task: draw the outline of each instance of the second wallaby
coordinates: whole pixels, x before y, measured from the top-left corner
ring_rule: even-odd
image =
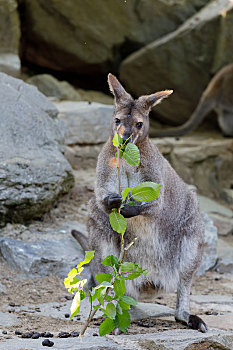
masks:
[[[208,85],[202,94],[199,102],[196,108],[191,116],[189,120],[180,126],[172,128],[161,130],[152,131],[151,136],[156,137],[174,136],[178,136],[183,135],[192,131],[196,129],[210,112],[214,110],[217,114],[218,118],[218,123],[223,135],[228,136],[233,136],[233,62],[220,70],[210,81]]]
[[[134,187],[142,182],[151,181],[162,185],[159,199],[133,206],[125,205],[120,213],[127,219],[127,229],[124,236],[126,245],[138,237],[137,241],[127,252],[125,260],[137,263],[144,269],[149,271],[146,276],[142,276],[132,281],[126,281],[126,294],[135,298],[145,290],[163,291],[168,292],[177,289],[177,301],[175,319],[194,329],[206,332],[208,327],[198,316],[190,314],[189,306],[190,292],[193,277],[201,261],[204,232],[204,226],[198,206],[198,201],[195,193],[190,190],[163,156],[149,138],[149,113],[152,107],[171,94],[172,90],[161,91],[147,96],[142,96],[135,100],[127,93],[115,76],[109,74],[108,79],[109,86],[115,98],[115,107],[111,127],[111,133],[98,158],[97,169],[97,179],[95,189],[95,194],[89,203],[89,215],[87,225],[89,235],[87,243],[77,231],[72,232],[73,236],[80,242],[84,249],[88,248],[96,251],[91,267],[93,275],[100,273],[107,272],[107,267],[100,263],[109,254],[119,256],[120,248],[120,235],[112,230],[109,221],[109,214],[113,208],[120,208],[122,200],[118,194],[118,179],[115,164],[115,154],[116,150],[111,141],[116,132],[126,141],[135,143],[140,151],[140,165],[136,167],[131,166],[122,159],[120,163],[122,190],[127,187]]]

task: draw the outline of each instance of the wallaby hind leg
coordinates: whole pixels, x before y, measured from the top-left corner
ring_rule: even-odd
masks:
[[[207,327],[205,323],[202,319],[195,315],[190,315],[189,305],[190,303],[190,292],[192,281],[192,277],[187,277],[181,277],[180,280],[177,291],[177,300],[175,316],[176,321],[183,323],[187,325],[191,328],[194,329],[199,330],[204,333],[207,332]]]

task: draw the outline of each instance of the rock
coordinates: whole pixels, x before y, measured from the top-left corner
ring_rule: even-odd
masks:
[[[225,207],[227,206],[222,205],[216,201],[209,198],[205,196],[201,195],[198,196],[201,210],[202,210],[208,214],[210,215],[214,214],[218,214],[224,217],[231,219],[233,218],[233,211],[229,208]]]
[[[61,349],[78,350],[76,349],[85,350],[125,350],[120,346],[119,346],[113,341],[104,337],[100,337],[84,336],[81,343],[79,339],[71,337],[70,336],[69,340],[62,338],[58,338],[54,339],[54,347],[51,348],[55,350]],[[41,345],[42,341],[41,339],[18,339],[1,339],[0,350],[4,350],[8,349],[12,350],[27,349],[34,350],[43,349],[47,349]]]
[[[11,268],[18,270],[22,273],[32,277],[45,276],[52,274],[56,274],[61,277],[65,277],[68,273],[78,262],[83,260],[84,256],[83,250],[77,242],[70,236],[66,238],[58,240],[51,240],[32,242],[24,242],[8,238],[0,238],[0,251],[3,257]],[[86,278],[90,281],[90,275],[89,268],[85,267],[83,275]]]
[[[139,1],[135,0],[125,1],[105,0],[97,3],[90,0],[85,1],[79,0],[68,0],[61,2],[53,0],[48,3],[46,0],[26,0],[22,9],[22,13],[24,20],[24,35],[22,36],[23,58],[40,66],[60,71],[77,72],[82,75],[107,74],[110,69],[116,69],[121,59],[145,44],[150,42],[175,29],[186,19],[207,3],[207,0],[199,0],[185,1],[175,0],[167,2],[163,0],[155,1]]]
[[[0,73],[0,168],[0,225],[9,222],[21,222],[39,217],[45,212],[50,209],[59,196],[68,192],[73,185],[74,181],[72,170],[62,153],[64,150],[64,136],[61,127],[61,121],[56,118],[58,111],[36,88],[24,83],[20,80],[10,77],[3,73]]]
[[[81,146],[83,145],[68,146],[66,147],[65,154],[66,159],[68,160],[73,169],[75,169],[79,170],[81,168],[85,169],[92,168],[96,168],[97,160],[99,154],[103,146],[104,145],[101,144],[97,145],[87,145]]]
[[[64,101],[65,102],[54,103],[60,113],[59,118],[64,122],[67,131],[66,136],[66,145],[78,145],[97,144],[105,142],[109,138],[110,125],[110,121],[112,117],[113,113],[113,106],[105,105],[97,103],[78,102]]]
[[[233,243],[229,242],[230,241],[226,242],[224,240],[220,239],[218,241],[218,261],[215,270],[220,273],[232,273],[233,275]]]
[[[175,330],[170,330],[161,332],[153,333],[140,334],[128,335],[114,336],[112,335],[107,337],[115,342],[124,349],[137,349],[141,350],[145,349],[172,350],[191,350],[196,349],[200,350],[207,349],[213,349],[230,350],[232,347],[233,335],[231,331],[210,330],[206,333],[203,333],[196,331],[188,329],[177,329]]]
[[[147,303],[139,302],[135,307],[130,310],[131,319],[134,321],[141,320],[146,318],[155,317],[167,316],[174,315],[174,309],[172,309],[166,306],[158,304],[151,303]]]
[[[20,61],[19,57],[17,54],[9,53],[0,53],[0,72],[3,72],[16,77],[20,75],[21,64]]]
[[[177,139],[173,138],[164,138],[162,144],[160,139],[151,139],[163,153],[164,144],[167,144],[166,149],[166,157],[177,172],[186,183],[193,184],[198,188],[198,192],[209,197],[211,197],[219,199],[223,188],[227,188],[230,189],[232,184],[233,162],[233,139],[215,139],[198,136],[191,136]]]
[[[221,199],[222,199],[226,202],[232,206],[233,206],[233,189],[223,189],[223,190],[220,195]]]
[[[218,313],[225,314],[233,313],[233,297],[229,295],[215,295],[217,294],[212,295],[210,294],[206,295],[202,295],[198,294],[200,295],[191,295],[190,298],[191,304],[191,308],[194,308],[199,310],[199,312],[204,312],[213,310]]]
[[[102,104],[113,105],[114,101],[113,97],[110,96],[100,91],[90,90],[77,89],[78,93],[80,93],[81,96],[83,101],[94,102],[100,103]]]
[[[49,97],[55,97],[59,100],[63,100],[80,101],[82,100],[81,96],[75,89],[72,85],[65,81],[60,81],[54,77],[48,74],[39,74],[27,79],[27,83],[28,83],[37,87],[40,92]]]
[[[201,264],[197,272],[198,275],[202,275],[216,264],[217,258],[217,246],[218,240],[217,229],[214,225],[212,220],[210,218],[206,213],[202,212],[203,220],[204,218],[205,228],[205,234],[204,247],[202,259]]]
[[[225,236],[233,234],[233,218],[230,218],[226,216],[220,215],[215,213],[211,213],[210,216],[211,217],[213,221],[215,226],[216,226],[218,231],[218,235],[223,236]]]
[[[20,37],[20,27],[19,16],[17,10],[17,0],[5,0],[0,2],[0,71],[13,75],[17,76],[20,72],[20,60],[18,54],[19,45]]]
[[[7,289],[5,285],[0,282],[0,296],[6,294],[7,294]]]
[[[7,327],[20,323],[19,322],[19,321],[16,315],[12,313],[5,312],[1,312],[0,310],[0,327],[8,326]],[[0,348],[1,350],[1,346]]]
[[[212,75],[225,65],[232,62],[233,36],[231,35],[233,27],[233,4],[228,0],[215,0],[210,2],[203,8],[184,23],[176,30],[158,39],[132,54],[123,61],[120,68],[120,78],[129,92],[137,96],[165,89],[174,89],[174,94],[157,108],[156,112],[160,115],[159,119],[174,125],[180,124],[187,120],[195,108],[203,91],[210,80]]]

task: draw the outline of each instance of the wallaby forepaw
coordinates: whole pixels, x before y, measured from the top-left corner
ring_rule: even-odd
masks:
[[[208,329],[207,326],[203,320],[199,317],[195,315],[190,315],[189,317],[188,326],[193,329],[198,330],[204,333],[206,333]]]
[[[119,194],[115,193],[114,193],[110,195],[104,199],[105,207],[106,205],[107,209],[120,208],[120,207],[122,203],[122,198]]]

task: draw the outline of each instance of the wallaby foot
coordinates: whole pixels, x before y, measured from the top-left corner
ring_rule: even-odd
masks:
[[[195,315],[190,315],[188,312],[184,311],[182,312],[176,312],[175,317],[175,319],[176,321],[186,325],[192,329],[193,329],[206,333],[208,329],[207,326],[203,320],[199,317]]]

